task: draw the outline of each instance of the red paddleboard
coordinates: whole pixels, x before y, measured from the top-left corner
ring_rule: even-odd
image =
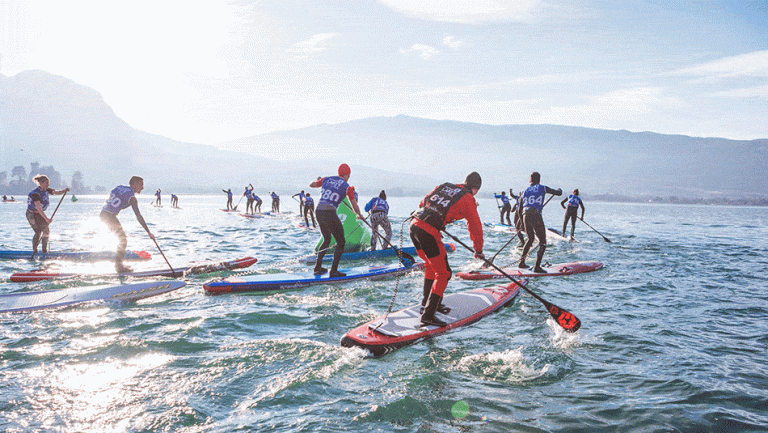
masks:
[[[513,301],[520,288],[516,283],[512,282],[506,285],[477,289],[445,295],[442,303],[452,310],[447,314],[436,313],[436,317],[447,323],[447,326],[439,327],[429,325],[425,326],[420,323],[421,305],[417,304],[363,324],[347,332],[340,342],[343,347],[360,347],[366,349],[377,357],[427,338],[435,336],[473,323]]]
[[[91,274],[83,274],[39,271],[23,272],[13,273],[9,279],[13,282],[29,282],[53,279],[107,277],[128,276],[138,278],[156,276],[162,276],[175,277],[179,277],[190,274],[197,274],[236,269],[248,267],[255,263],[257,259],[249,257],[239,259],[230,261],[205,263],[184,267],[174,268],[174,273],[167,267],[161,269],[140,271],[125,273]]]
[[[541,267],[546,273],[535,273],[532,268],[523,269],[519,268],[507,268],[501,269],[509,276],[526,278],[533,277],[556,276],[563,276],[589,272],[595,271],[603,268],[603,263],[591,261],[583,261],[579,262],[565,263]],[[480,270],[465,272],[459,272],[454,275],[466,280],[482,280],[502,278],[507,277],[495,269],[489,269],[487,270]]]

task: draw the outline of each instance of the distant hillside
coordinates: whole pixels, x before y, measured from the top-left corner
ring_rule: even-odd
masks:
[[[648,132],[637,133],[551,125],[508,125],[498,126],[452,121],[443,121],[397,116],[393,118],[371,118],[334,125],[320,125],[297,130],[271,133],[224,143],[218,147],[279,159],[298,158],[321,154],[345,155],[348,161],[410,173],[425,173],[444,179],[461,180],[468,171],[477,170],[486,180],[484,186],[497,191],[513,187],[516,191],[527,186],[528,175],[534,170],[542,173],[542,183],[569,191],[577,187],[585,194],[619,193],[626,195],[697,196],[768,197],[768,139],[745,141],[657,134]]]
[[[353,169],[351,182],[367,198],[385,188],[391,195],[423,195],[440,181],[461,181],[469,171],[479,171],[484,179],[482,194],[513,188],[516,192],[526,187],[530,171],[541,171],[543,184],[569,191],[577,186],[585,197],[603,195],[715,198],[768,197],[768,140],[740,141],[547,125],[486,125],[464,122],[431,120],[404,116],[370,118],[334,125],[322,125],[249,137],[213,146],[179,142],[134,129],[116,116],[97,91],[43,71],[28,71],[12,77],[0,76],[0,170],[10,178],[12,167],[37,162],[55,167],[67,182],[75,171],[82,172],[85,185],[111,188],[136,173],[145,177],[147,190],[212,193],[253,183],[259,194],[274,190],[281,194],[298,192],[317,176],[333,174],[340,161],[349,163]]]

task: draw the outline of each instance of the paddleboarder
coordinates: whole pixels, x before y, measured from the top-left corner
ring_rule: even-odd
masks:
[[[37,255],[38,247],[42,242],[42,252],[47,253],[50,234],[50,227],[51,219],[47,217],[45,213],[50,203],[49,195],[63,195],[71,189],[67,188],[58,191],[50,188],[50,180],[45,174],[39,174],[32,179],[38,186],[32,191],[28,195],[26,214],[26,218],[34,232],[32,241],[33,249],[33,254],[32,259],[36,253]]]
[[[171,206],[175,208],[178,208],[178,198],[175,194],[171,194]]]
[[[246,198],[246,209],[245,213],[248,214],[254,214],[253,206],[254,200],[253,189],[255,188],[250,183],[245,189],[244,193],[243,194]]]
[[[230,189],[226,190],[222,190],[228,197],[227,206],[226,206],[228,211],[231,210],[233,210],[233,194],[230,187]]]
[[[510,217],[510,215],[512,208],[509,198],[503,190],[500,195],[496,194],[494,196],[497,200],[500,199],[503,207],[500,207],[500,222],[503,226],[504,222],[504,218],[506,214],[507,225],[511,226],[512,224]]]
[[[252,192],[252,197],[255,202],[253,206],[253,209],[254,213],[257,212],[261,213],[261,206],[263,202],[260,198],[259,196]]]
[[[585,209],[583,202],[579,195],[579,191],[578,188],[573,190],[572,194],[560,202],[562,207],[567,210],[564,218],[562,234],[566,237],[566,227],[570,218],[572,225],[570,238],[574,239],[575,228],[576,224],[577,215],[579,207],[581,208],[581,220],[583,220]],[[566,201],[568,203],[567,208],[565,205]]]
[[[315,213],[314,203],[314,199],[312,198],[310,193],[306,193],[303,197],[303,204],[305,224],[307,228],[309,228],[308,219],[308,215],[310,216],[313,222],[313,228],[317,226],[314,213]]]
[[[378,227],[380,226],[384,229],[386,242],[381,243],[383,247],[389,246],[392,235],[391,224],[388,218],[389,206],[386,200],[387,198],[385,191],[383,189],[377,197],[373,197],[365,206],[365,211],[370,213],[370,218],[373,234],[371,238],[371,250],[376,250],[377,238],[376,232],[378,231]]]
[[[115,268],[118,273],[132,272],[131,268],[124,265],[123,262],[126,252],[127,242],[127,237],[117,216],[121,210],[125,209],[131,206],[138,221],[148,234],[151,239],[155,241],[155,237],[150,231],[138,208],[138,202],[135,195],[140,193],[144,187],[144,179],[138,176],[132,176],[129,182],[129,186],[119,185],[112,190],[108,199],[100,214],[100,219],[106,224],[110,231],[116,234],[118,238],[118,244],[115,264]]]
[[[299,216],[304,215],[304,204],[305,194],[304,190],[301,190],[300,193],[295,194],[291,197],[295,199],[296,199],[297,195],[299,197],[298,202],[299,200]]]
[[[277,195],[273,190],[270,195],[272,199],[272,211],[278,213],[279,213],[279,195]]]
[[[542,212],[544,204],[544,198],[547,193],[558,196],[562,195],[562,189],[554,190],[544,185],[540,185],[540,173],[534,171],[530,176],[530,185],[520,196],[520,205],[522,209],[522,223],[527,236],[527,240],[523,248],[522,255],[518,267],[523,268],[529,267],[525,262],[528,253],[534,242],[534,237],[539,239],[539,247],[534,272],[539,273],[547,273],[541,266],[542,259],[546,248],[546,228],[543,221]]]
[[[354,188],[347,183],[351,175],[351,168],[343,162],[338,168],[338,176],[319,177],[308,186],[315,188],[322,188],[315,215],[323,237],[318,253],[314,270],[314,275],[321,275],[328,271],[321,266],[326,250],[329,246],[332,238],[337,242],[329,277],[342,277],[347,275],[338,271],[338,265],[345,248],[345,238],[343,225],[337,213],[337,208],[346,195],[358,219],[364,219],[357,203]]]
[[[162,190],[158,189],[157,190],[155,193],[156,199],[156,203],[154,204],[158,207],[161,207],[161,191]]]
[[[441,304],[444,292],[452,275],[440,231],[444,229],[446,224],[462,219],[466,219],[468,231],[475,251],[475,258],[484,259],[483,248],[484,241],[482,223],[478,214],[475,197],[482,184],[481,176],[476,172],[471,172],[462,184],[445,183],[437,187],[419,203],[420,209],[414,213],[410,228],[410,235],[418,255],[426,263],[422,303],[424,307],[420,322],[425,325],[446,326],[445,322],[435,317],[436,311],[446,315],[450,310]]]

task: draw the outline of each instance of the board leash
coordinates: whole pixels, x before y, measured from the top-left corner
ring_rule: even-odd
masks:
[[[401,275],[397,275],[396,279],[396,283],[394,292],[388,308],[380,324],[373,328],[374,331],[384,324],[389,314],[391,314],[392,310],[394,306],[399,289],[399,286]],[[409,216],[411,217],[405,219],[401,225],[400,240],[400,248],[402,248],[404,241],[404,227],[407,222],[413,218],[413,216]]]

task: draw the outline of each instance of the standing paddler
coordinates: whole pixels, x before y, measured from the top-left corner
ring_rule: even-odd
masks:
[[[522,255],[518,267],[523,268],[530,267],[525,263],[526,257],[531,248],[534,241],[534,237],[539,239],[539,247],[534,272],[539,273],[547,273],[541,266],[542,259],[546,248],[546,228],[543,221],[542,213],[544,205],[544,198],[547,193],[559,196],[562,195],[562,189],[554,190],[544,185],[540,185],[540,174],[534,171],[530,176],[530,185],[520,196],[520,206],[522,209],[522,222],[527,236],[527,240],[523,248]]]
[[[33,249],[33,259],[38,250],[38,246],[42,241],[42,253],[48,252],[48,245],[50,234],[50,227],[51,219],[46,216],[45,212],[50,204],[49,195],[63,195],[71,189],[55,190],[49,187],[50,181],[46,175],[39,174],[32,179],[39,186],[28,194],[26,217],[34,232],[32,241]]]
[[[425,325],[446,326],[445,322],[435,317],[436,311],[445,314],[451,311],[442,304],[443,294],[452,275],[440,230],[444,230],[446,224],[466,218],[468,231],[474,247],[475,258],[484,259],[483,248],[484,241],[482,223],[478,213],[475,197],[483,182],[478,172],[471,172],[462,184],[445,183],[437,187],[419,203],[420,209],[414,213],[410,228],[410,236],[420,258],[426,262],[422,304],[424,308],[420,322]]]
[[[308,186],[315,188],[322,187],[315,214],[323,237],[318,253],[314,270],[314,275],[321,275],[328,271],[322,267],[323,259],[333,237],[336,242],[335,252],[329,276],[333,278],[347,276],[338,270],[338,265],[346,243],[343,225],[337,213],[337,209],[346,195],[349,200],[353,210],[357,215],[357,219],[364,219],[357,203],[354,187],[347,184],[351,174],[351,168],[346,164],[341,164],[338,169],[338,176],[319,177]]]
[[[140,193],[144,187],[144,179],[138,176],[132,176],[129,182],[129,186],[119,185],[112,190],[108,199],[100,214],[100,219],[106,224],[110,231],[116,234],[118,238],[118,244],[115,264],[115,268],[118,273],[130,272],[133,270],[122,263],[126,253],[127,241],[127,237],[117,216],[121,210],[132,207],[137,220],[153,241],[156,237],[151,233],[138,208],[138,202],[135,195]]]

